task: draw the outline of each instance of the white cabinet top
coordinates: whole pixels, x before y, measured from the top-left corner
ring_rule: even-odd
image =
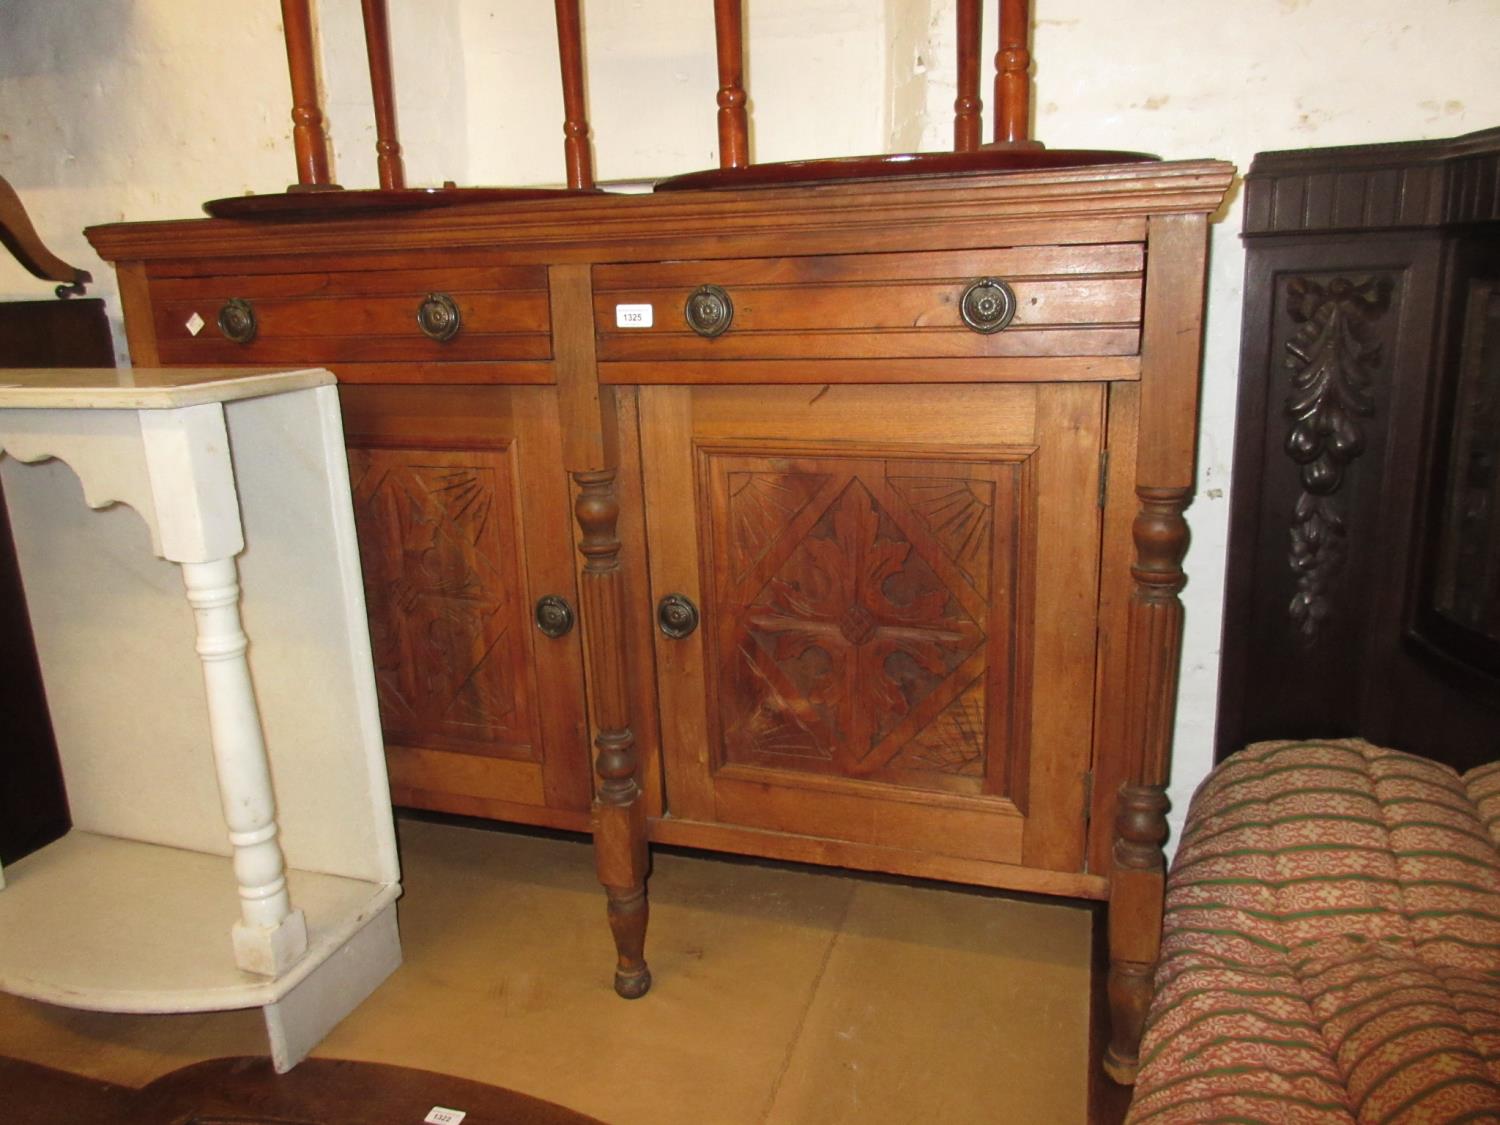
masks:
[[[238,400],[310,388],[335,383],[334,375],[321,368],[294,369],[246,368],[239,370],[220,368],[86,368],[14,369],[0,368],[0,408],[107,409],[164,409]]]

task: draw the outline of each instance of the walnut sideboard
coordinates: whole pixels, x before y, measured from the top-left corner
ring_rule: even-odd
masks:
[[[648,840],[1109,902],[1111,1074],[1130,1081],[1159,937],[1169,759],[1198,392],[1207,224],[1234,172],[1224,162],[1196,161],[652,195],[570,194],[553,199],[309,222],[202,220],[93,227],[92,244],[117,266],[132,359],[139,365],[320,364],[339,375],[390,776],[396,804],[592,832],[618,954],[617,991],[644,994]]]

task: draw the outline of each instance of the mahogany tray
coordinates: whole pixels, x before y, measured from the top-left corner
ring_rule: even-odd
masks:
[[[805,160],[747,165],[739,168],[712,169],[665,178],[655,185],[655,191],[717,190],[796,185],[842,181],[966,173],[1022,171],[1157,161],[1160,157],[1137,152],[1102,150],[1047,149],[1040,147],[1001,147],[958,152],[927,152]]]
[[[209,200],[202,207],[211,217],[250,220],[321,220],[443,208],[467,204],[528,201],[580,194],[580,189],[558,188],[446,187],[438,188],[291,190],[279,193],[251,194]]]

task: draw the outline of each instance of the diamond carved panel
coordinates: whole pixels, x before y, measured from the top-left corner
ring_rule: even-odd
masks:
[[[537,758],[528,687],[529,649],[510,452],[467,451],[460,453],[419,449],[350,448],[349,459],[382,723],[387,742],[525,759]]]
[[[700,451],[701,483],[708,497],[714,661],[721,672],[715,710],[719,765],[751,765],[952,792],[1004,793],[1012,680],[1022,458],[961,460],[904,456],[757,457],[743,452]]]

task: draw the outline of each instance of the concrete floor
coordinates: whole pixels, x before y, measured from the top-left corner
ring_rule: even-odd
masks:
[[[316,1054],[424,1068],[523,1090],[620,1125],[967,1123],[1066,1123],[1086,1120],[1089,914],[1081,908],[803,869],[657,853],[650,885],[652,912],[647,951],[656,983],[645,999],[623,1002],[609,988],[613,954],[587,843],[404,819],[400,821],[405,894],[399,910],[406,964],[324,1040]],[[134,1017],[80,1012],[0,995],[0,1053],[137,1087],[182,1065],[217,1056],[266,1053],[259,1011]]]

